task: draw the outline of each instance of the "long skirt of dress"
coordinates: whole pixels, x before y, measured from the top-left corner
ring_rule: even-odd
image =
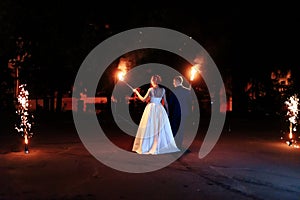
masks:
[[[132,150],[140,154],[161,154],[175,152],[181,151],[177,147],[173,136],[168,116],[162,104],[154,103],[149,103],[145,108],[140,122],[134,142]]]

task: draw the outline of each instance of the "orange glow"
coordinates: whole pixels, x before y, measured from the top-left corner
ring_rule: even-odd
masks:
[[[191,68],[191,72],[189,73],[191,73],[190,80],[193,81],[195,77],[195,75],[197,71],[194,66]]]
[[[25,144],[28,144],[28,140],[27,135],[26,133],[24,137],[25,137]]]
[[[197,72],[200,73],[200,69],[201,65],[200,64],[196,64],[192,66],[190,72],[190,81],[193,81],[195,78],[197,74]]]
[[[293,135],[290,131],[289,136],[289,138],[292,139],[293,137]]]
[[[124,77],[126,73],[123,71],[122,71],[118,73],[118,78],[120,81],[124,81]]]

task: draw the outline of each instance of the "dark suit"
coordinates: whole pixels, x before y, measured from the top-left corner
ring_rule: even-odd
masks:
[[[191,113],[192,103],[190,90],[189,89],[182,86],[179,86],[174,89],[174,91],[170,93],[168,102],[169,108],[169,115],[171,127],[173,134],[175,138],[175,141],[178,147],[178,148],[182,148],[182,145],[185,128],[186,121],[188,117]]]

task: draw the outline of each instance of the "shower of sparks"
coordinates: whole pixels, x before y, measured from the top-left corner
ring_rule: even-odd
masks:
[[[19,122],[20,123],[16,124],[15,128],[18,132],[22,134],[22,137],[24,137],[25,149],[25,153],[28,153],[28,139],[32,137],[33,133],[31,132],[33,115],[30,115],[29,110],[29,100],[28,95],[29,97],[29,92],[25,89],[26,85],[27,84],[23,84],[19,86],[18,103],[17,110],[16,112],[19,117]]]
[[[286,105],[288,110],[287,113],[287,114],[289,121],[289,133],[288,138],[290,139],[286,142],[289,146],[293,146],[299,148],[299,146],[295,144],[297,143],[296,137],[293,136],[293,131],[295,132],[296,130],[298,115],[299,108],[298,110],[299,98],[298,99],[297,95],[293,95],[286,101],[285,102]],[[294,142],[294,146],[293,144]]]
[[[289,120],[291,123],[296,125],[297,123],[298,110],[298,106],[299,98],[298,100],[297,95],[293,95],[295,96],[291,96],[287,101],[285,101],[286,106],[287,105],[288,110],[287,112],[287,116],[289,116]]]

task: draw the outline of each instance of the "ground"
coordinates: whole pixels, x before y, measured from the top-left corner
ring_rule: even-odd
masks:
[[[79,138],[71,117],[67,116],[62,117],[51,114],[52,117],[41,116],[35,126],[34,135],[30,140],[29,154],[25,154],[22,138],[11,128],[13,123],[4,123],[1,129],[0,138],[1,147],[0,152],[0,199],[148,199],[246,199],[279,199],[300,200],[300,149],[288,146],[280,137],[280,120],[271,118],[242,118],[238,117],[228,120],[218,142],[211,152],[204,159],[199,159],[198,153],[205,135],[205,128],[200,128],[196,138],[190,147],[191,153],[186,154],[165,168],[153,172],[143,173],[130,173],[118,171],[103,164],[91,155],[84,146]],[[118,128],[110,127],[110,134],[115,135],[111,138],[117,144],[130,152],[132,141],[126,137],[118,134]]]

